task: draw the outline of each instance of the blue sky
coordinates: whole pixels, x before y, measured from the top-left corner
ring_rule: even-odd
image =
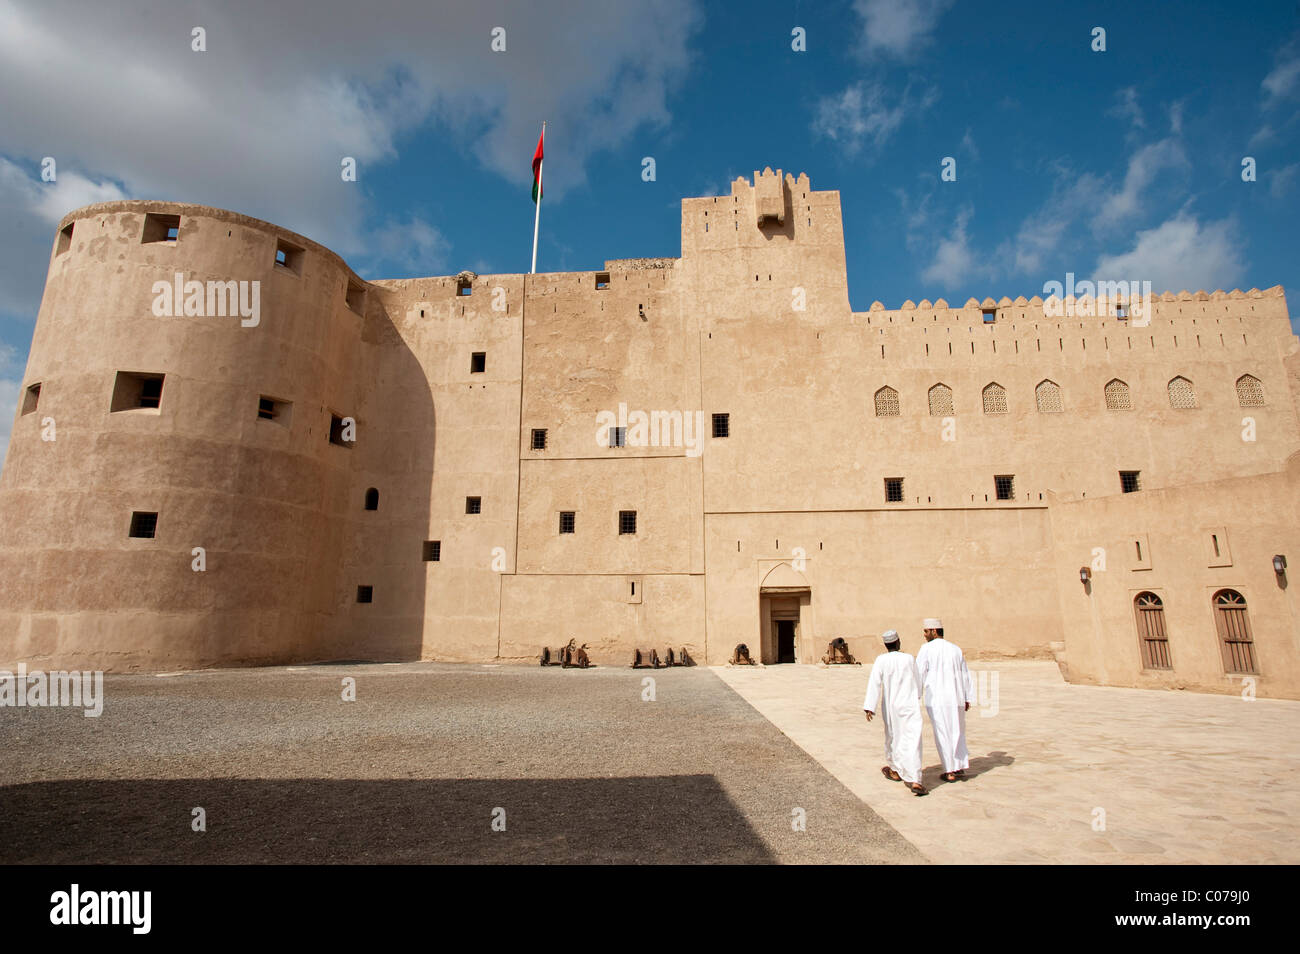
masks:
[[[982,3],[917,0],[723,4],[670,0],[633,4],[479,2],[470,9],[418,0],[225,0],[125,0],[112,4],[0,0],[0,373],[0,427],[6,440],[58,217],[78,205],[122,196],[182,200],[231,208],[299,231],[338,251],[366,278],[527,270],[531,243],[530,161],[541,119],[550,120],[539,270],[596,269],[608,258],[678,255],[681,197],[728,193],[730,180],[767,166],[808,173],[814,188],[841,191],[852,306],[1040,294],[1045,282],[1076,276],[1149,279],[1157,291],[1284,286],[1294,309],[1300,295],[1295,252],[1300,186],[1300,3]],[[339,177],[342,156],[358,159],[357,183]],[[58,182],[39,180],[44,156],[58,160]],[[941,161],[955,158],[957,181],[940,181]],[[497,25],[506,30],[505,52],[489,49]],[[206,52],[191,49],[195,26],[206,29]],[[791,49],[794,27],[806,30],[806,52]],[[1256,182],[1241,180],[1244,157],[1255,159]],[[640,178],[646,156],[656,159],[656,181]],[[1094,27],[1105,28],[1105,52],[1092,50]]]

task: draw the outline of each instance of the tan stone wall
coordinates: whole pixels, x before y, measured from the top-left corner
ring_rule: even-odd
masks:
[[[836,635],[869,661],[880,630],[897,628],[914,651],[923,615],[942,615],[954,640],[974,656],[1041,654],[1064,637],[1080,678],[1108,679],[1079,633],[1093,618],[1062,579],[1095,514],[1147,505],[1152,524],[1188,519],[1187,499],[1163,492],[1205,480],[1269,481],[1300,448],[1300,342],[1291,334],[1282,290],[1159,295],[1150,325],[1104,317],[1049,318],[1042,300],[932,302],[850,312],[839,193],[811,190],[807,177],[765,170],[723,196],[683,200],[681,259],[610,259],[601,272],[473,276],[465,296],[453,276],[360,283],[337,256],[291,232],[222,210],[154,203],[115,203],[77,211],[71,251],[54,255],[24,383],[43,383],[38,413],[18,414],[0,489],[0,619],[0,662],[162,668],[335,658],[521,659],[576,636],[602,664],[625,664],[634,646],[687,647],[699,661],[724,662],[738,641],[770,656],[774,645],[763,581],[798,608],[800,661],[813,662]],[[151,283],[181,270],[194,279],[261,279],[262,325],[243,329],[234,318],[155,318],[149,311]],[[730,436],[636,446],[637,413],[680,414],[711,434],[712,414],[729,414]],[[159,412],[107,412],[117,369],[167,373]],[[1294,507],[1249,490],[1257,526],[1294,526]],[[176,243],[140,243],[144,213],[181,214]],[[256,420],[259,393],[295,402],[291,428]],[[125,538],[131,509],[161,512],[156,540]],[[357,418],[355,447],[328,444],[329,411]],[[1241,408],[1234,382],[1248,372],[1263,381],[1265,405]],[[1177,374],[1194,382],[1197,407],[1172,409],[1166,383]],[[1114,377],[1129,384],[1133,410],[1106,410],[1102,388]],[[272,264],[277,238],[304,249],[299,276]],[[940,381],[954,390],[951,417],[930,415],[926,391]],[[1039,411],[1034,388],[1046,378],[1061,387],[1062,413]],[[630,446],[608,447],[598,440],[623,406]],[[1007,413],[985,414],[981,390],[992,381],[1006,389]],[[878,418],[873,395],[885,385],[898,391],[900,415]],[[1269,692],[1300,685],[1296,673],[1268,664]],[[1119,470],[1141,471],[1142,493],[1119,496]],[[1014,500],[996,500],[996,474],[1015,475]],[[637,510],[637,534],[618,534],[618,510]],[[189,549],[209,547],[208,573],[191,572]],[[903,501],[886,503],[884,478],[904,478]],[[40,442],[39,421],[55,416],[59,440]],[[344,300],[349,284],[366,292],[360,315]],[[576,533],[558,533],[559,511],[575,511]],[[1240,440],[1244,416],[1255,420],[1256,441]],[[1178,676],[1217,686],[1203,667]],[[422,559],[429,540],[442,543],[438,562]],[[546,429],[546,448],[531,448],[532,429]],[[379,491],[378,510],[364,509],[367,488]],[[1230,498],[1219,522],[1240,524]],[[1128,613],[1107,608],[1107,633]],[[374,587],[373,603],[356,602],[361,585]],[[474,351],[487,356],[483,373],[470,370]],[[796,545],[807,564],[792,577]]]
[[[459,294],[454,278],[375,282],[376,295],[386,313],[385,338],[375,337],[367,403],[375,407],[373,457],[361,456],[368,483],[381,491],[381,504],[372,529],[369,548],[355,551],[346,571],[358,582],[375,584],[375,603],[355,606],[351,635],[356,655],[366,656],[376,631],[393,612],[415,627],[411,655],[448,660],[492,659],[497,654],[500,577],[515,570],[518,478],[523,277],[486,275],[474,278],[469,296]],[[441,541],[440,561],[422,562],[422,547],[425,540]],[[394,589],[394,577],[418,567],[418,579]],[[391,367],[393,353],[409,355],[398,378]],[[484,371],[471,371],[471,355],[477,351],[485,354]],[[466,513],[466,498],[480,497],[481,512]]]
[[[311,658],[329,653],[329,624],[339,610],[337,576],[345,543],[349,450],[329,445],[329,409],[348,415],[356,405],[355,355],[362,319],[345,305],[344,288],[352,274],[337,256],[299,236],[246,217],[200,207],[126,201],[73,212],[60,226],[74,225],[71,248],[53,257],[23,384],[42,384],[37,411],[18,415],[0,484],[0,630],[5,660],[112,669],[188,667]],[[188,280],[260,280],[260,324],[243,328],[240,317],[154,316],[154,281],[171,282],[178,271]],[[117,371],[166,373],[159,408],[109,412]],[[181,215],[177,241],[142,243],[145,212]],[[292,428],[257,419],[261,394],[293,401]],[[284,238],[305,250],[299,275],[274,264],[276,240]],[[158,511],[156,539],[128,539],[131,512]],[[207,571],[191,570],[193,547],[206,547]],[[41,441],[42,420],[53,417],[55,441]]]
[[[708,661],[724,663],[739,641],[756,651],[761,625],[760,606],[761,582],[779,561],[800,572],[811,590],[811,618],[801,620],[800,662],[820,660],[832,638],[844,637],[857,658],[868,661],[880,652],[879,634],[891,628],[899,631],[905,651],[914,652],[922,645],[921,620],[928,616],[942,616],[947,634],[972,657],[1047,656],[1049,644],[1062,638],[1047,509],[1019,507],[1012,509],[907,509],[830,513],[711,514],[707,519]]]
[[[1246,599],[1259,673],[1254,678],[1257,695],[1300,698],[1300,615],[1291,568],[1282,580],[1272,571],[1272,556],[1283,553],[1294,568],[1300,548],[1300,531],[1295,516],[1300,494],[1300,453],[1281,471],[1093,500],[1053,501],[1050,506],[1069,678],[1073,681],[1128,686],[1181,688],[1238,693],[1244,690],[1243,676],[1225,671],[1212,603],[1215,592],[1226,587],[1237,591]],[[1133,600],[1142,591],[1154,592],[1163,601],[1172,670],[1143,669]],[[1087,589],[1079,579],[1080,567],[1092,567],[1099,551],[1105,555],[1105,570],[1094,570]],[[1221,553],[1215,557],[1210,535],[1217,536]],[[1144,558],[1138,562],[1138,541]]]

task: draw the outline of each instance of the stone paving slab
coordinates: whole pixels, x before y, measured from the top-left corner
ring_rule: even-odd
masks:
[[[944,784],[927,716],[924,741],[924,782],[933,792],[920,799],[882,777],[883,731],[878,721],[867,724],[861,708],[871,666],[823,666],[717,667],[719,676],[934,862],[947,863],[1173,863],[1244,864],[1300,862],[1300,702],[1181,692],[1069,685],[1053,662],[976,662],[970,666],[985,699],[998,703],[968,713],[969,780]]]
[[[602,667],[584,671],[532,666],[414,663],[391,665],[350,664],[105,677],[103,715],[86,719],[80,709],[0,708],[0,863],[627,863],[920,862],[921,855],[866,805],[705,667],[649,671]],[[192,808],[206,810],[207,832],[191,831]],[[342,678],[356,679],[356,702],[342,702]],[[505,809],[505,832],[490,828],[496,808]],[[806,817],[806,830],[794,829],[796,808]]]

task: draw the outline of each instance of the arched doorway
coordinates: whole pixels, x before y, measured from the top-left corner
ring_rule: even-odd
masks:
[[[1144,669],[1172,669],[1172,665],[1162,601],[1155,593],[1144,591],[1135,597],[1134,604],[1137,627],[1140,643],[1142,663]]]
[[[811,660],[812,635],[811,630],[811,591],[807,579],[788,563],[779,563],[768,571],[760,585],[760,661],[766,664],[806,662]]]
[[[1257,674],[1258,671],[1245,598],[1238,592],[1230,589],[1224,589],[1215,593],[1213,599],[1216,627],[1220,642],[1225,672],[1232,674]]]

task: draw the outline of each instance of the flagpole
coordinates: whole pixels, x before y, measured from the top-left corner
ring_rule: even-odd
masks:
[[[544,157],[538,162],[538,193],[536,206],[531,268],[529,274],[535,274],[536,270],[537,247],[540,216],[540,207],[543,194],[542,178],[544,166]],[[544,120],[542,130],[542,145],[544,151],[544,136],[546,123]]]

